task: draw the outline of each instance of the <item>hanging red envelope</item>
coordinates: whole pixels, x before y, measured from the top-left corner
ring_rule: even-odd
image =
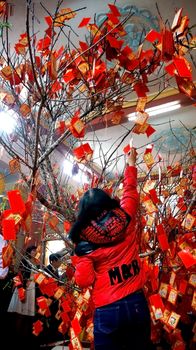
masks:
[[[55,32],[53,27],[51,27],[53,26],[49,27],[45,30],[45,34],[46,33],[48,37],[52,39],[53,36],[53,39],[56,34],[56,32]]]
[[[181,316],[181,315],[178,314],[172,311],[168,319],[167,324],[173,329],[175,329],[176,328]]]
[[[54,295],[55,293],[58,288],[58,285],[56,281],[51,277],[45,277],[43,281],[39,284],[39,288],[42,294],[44,294],[48,296],[49,297],[55,296]]]
[[[164,251],[169,249],[169,247],[168,240],[166,235],[161,235],[163,234],[157,236],[159,242],[160,248]]]
[[[39,308],[44,309],[48,308],[47,298],[43,296],[38,297],[36,298],[36,302],[39,307]]]
[[[162,298],[167,298],[169,287],[169,285],[165,283],[161,282],[160,285],[159,290],[159,294],[160,294]]]
[[[22,114],[23,117],[25,117],[29,115],[31,111],[31,110],[30,106],[25,103],[24,103],[20,106],[20,110],[19,108],[21,114]]]
[[[16,43],[14,47],[17,54],[20,54],[24,55],[25,54],[27,49],[26,46],[23,45],[19,43]]]
[[[142,82],[138,82],[134,84],[134,89],[137,94],[137,95],[139,98],[144,97],[146,97],[146,92],[150,91],[149,90],[147,86],[148,85],[146,85]]]
[[[121,16],[120,11],[119,13],[118,7],[113,4],[108,4],[109,7],[114,16],[118,17]]]
[[[69,70],[68,68],[63,76],[63,80],[66,82],[64,83],[69,83],[73,81],[77,76],[77,72],[76,69],[70,68]]]
[[[88,50],[89,46],[88,45],[86,42],[79,41],[80,46],[82,50],[83,51],[84,51]]]
[[[186,31],[188,27],[189,21],[189,20],[188,16],[183,16],[181,20],[180,26],[176,28],[175,33],[175,34],[179,36],[187,34],[186,33]]]
[[[146,131],[149,125],[146,123],[142,124],[144,125],[140,125],[138,124],[134,126],[132,131],[137,134],[141,134],[140,133],[144,134]]]
[[[61,305],[64,311],[67,312],[71,311],[71,306],[70,302],[69,302],[66,300],[64,300],[62,304],[61,302]]]
[[[192,80],[191,67],[187,60],[183,57],[175,57],[174,56],[173,61],[174,64],[178,75],[183,78],[187,78],[191,80]]]
[[[179,91],[185,94],[189,97],[193,98],[196,97],[196,87],[194,83],[189,79],[180,77],[176,75],[177,76],[175,76]]]
[[[85,19],[84,17],[78,26],[78,28],[81,28],[87,26],[90,21],[91,17],[86,17]]]
[[[148,168],[151,168],[152,166],[155,162],[153,157],[151,153],[149,151],[147,154],[146,152],[143,156],[143,159],[146,164]]]
[[[152,135],[156,130],[150,125],[148,124],[147,128],[145,132],[147,136],[148,137]]]
[[[17,287],[18,296],[20,301],[24,301],[26,297],[26,292],[24,288],[23,287],[19,287],[18,289]]]
[[[2,228],[3,236],[5,240],[16,240],[16,228],[15,221],[12,219],[3,219],[2,224]]]
[[[165,308],[163,303],[162,300],[161,296],[158,294],[154,294],[149,297],[150,304],[152,308],[152,310],[154,314],[155,319],[157,320],[163,317],[164,308]]]
[[[132,71],[138,68],[140,63],[138,58],[137,60],[135,57],[135,59],[129,60],[128,59],[125,65],[127,70]],[[142,83],[140,85],[139,83],[134,85],[134,89],[136,92],[139,98],[140,97],[146,97],[146,87],[144,87]]]
[[[168,74],[171,74],[169,75],[174,76],[176,73],[176,68],[173,62],[171,63],[164,67],[164,68]]]
[[[39,284],[43,283],[44,279],[46,279],[45,275],[42,273],[38,273],[34,274],[34,281],[38,284]]]
[[[39,320],[33,323],[33,329],[32,333],[36,336],[38,336],[43,329],[43,322],[42,322]]]
[[[156,204],[160,202],[158,196],[157,198],[157,193],[155,189],[154,188],[149,190],[150,196],[153,201],[154,204]]]
[[[13,247],[12,246],[10,242],[9,244],[2,248],[2,267],[4,268],[10,265],[11,264],[12,258],[14,251]]]
[[[80,341],[78,337],[71,337],[71,344],[72,348],[69,350],[82,350],[83,348]]]
[[[179,286],[178,290],[180,294],[185,294],[186,292],[187,287],[188,283],[186,280],[182,279],[181,281],[180,279]]]
[[[177,201],[177,204],[176,204],[178,208],[182,211],[186,211],[187,209],[187,207],[184,201],[184,198],[180,197],[179,197]]]
[[[142,97],[138,99],[136,109],[137,113],[138,111],[140,112],[144,112],[147,101],[147,97]]]
[[[62,89],[62,84],[57,80],[52,84],[51,88],[51,92],[53,93],[60,92],[58,91]]]
[[[188,269],[196,264],[196,258],[188,251],[182,251],[184,250],[181,251],[177,253],[186,268],[187,269]]]
[[[10,206],[13,213],[13,214],[18,213],[21,215],[23,215],[25,213],[26,209],[25,204],[23,200],[19,191],[20,190],[11,190],[13,191],[8,191],[7,193]]]
[[[57,121],[55,125],[55,127],[56,131],[60,134],[63,134],[67,128],[65,121],[61,120],[59,121]]]
[[[196,273],[192,273],[189,278],[188,283],[191,284],[195,289],[196,287]]]
[[[172,288],[171,288],[169,292],[168,299],[168,300],[171,304],[175,305],[177,300],[178,295],[178,291],[176,289]]]
[[[161,40],[161,34],[153,29],[151,30],[147,33],[147,34],[145,38],[145,40],[147,40],[152,43],[155,41],[156,41],[160,42]]]
[[[56,57],[54,53],[51,53],[50,55],[50,59],[47,65],[49,74],[51,80],[53,80],[57,79],[57,64]]]
[[[65,312],[61,312],[60,315],[61,318],[64,323],[70,322],[70,318],[67,313],[68,312],[63,311]]]
[[[190,214],[187,214],[182,223],[182,227],[183,227],[188,230],[190,230],[195,226],[196,222],[196,218]]]
[[[52,27],[53,23],[53,20],[51,16],[47,16],[44,18],[46,22],[49,27]]]
[[[51,38],[49,38],[48,36],[44,38],[39,40],[37,44],[36,48],[38,52],[41,51],[41,52],[49,48],[49,47],[51,43]]]
[[[67,323],[61,322],[59,326],[58,327],[58,331],[63,334],[67,333],[68,332],[68,328]],[[71,348],[69,349],[71,350]]]
[[[75,112],[75,116],[71,119],[70,127],[69,128],[74,137],[79,138],[83,138],[85,133],[85,126],[84,122],[80,119],[76,113]]]
[[[171,60],[173,55],[174,55],[175,51],[173,35],[173,32],[164,28],[164,30],[162,32],[162,41],[161,56],[162,60]]]
[[[73,148],[73,153],[77,159],[78,161],[82,161],[86,160],[88,161],[92,158],[93,152],[93,151],[88,143],[85,143],[78,147],[74,149]]]
[[[58,300],[59,299],[60,299],[65,292],[64,288],[60,287],[55,291],[54,296],[54,298]]]
[[[174,30],[178,27],[179,27],[181,22],[182,16],[182,14],[183,8],[180,8],[176,13],[173,20],[171,27],[172,30]]]
[[[10,80],[12,76],[13,71],[11,67],[9,66],[5,66],[1,69],[0,73],[3,78],[7,80]]]
[[[117,25],[119,22],[120,24],[119,20],[114,14],[108,13],[107,15],[109,23],[112,22],[112,25]]]
[[[78,318],[74,318],[71,322],[71,325],[73,329],[76,336],[77,336],[81,333],[82,329],[79,322]]]
[[[64,226],[64,230],[66,233],[69,232],[69,231],[71,227],[71,225],[69,221],[64,221],[63,226]]]
[[[134,59],[135,57],[135,55],[133,51],[129,46],[125,46],[121,51],[121,55],[122,55],[126,58],[130,60]],[[124,74],[130,74],[126,72],[125,72]]]
[[[149,117],[149,115],[145,112],[137,112],[136,117],[135,123],[141,125],[145,124],[147,120]]]
[[[64,8],[60,10],[58,14],[57,12],[56,18],[54,20],[54,27],[59,27],[63,26],[65,21],[68,20],[69,20],[75,17],[76,16],[76,12],[75,12],[70,8]]]

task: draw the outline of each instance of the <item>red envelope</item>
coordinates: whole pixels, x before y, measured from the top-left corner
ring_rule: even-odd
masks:
[[[151,30],[150,30],[146,36],[146,37],[145,39],[152,43],[157,40],[158,41],[160,42],[161,40],[161,34],[153,29]]]
[[[121,16],[121,15],[118,9],[115,5],[111,4],[108,4],[109,7],[114,16],[118,17]]]
[[[19,191],[20,190],[12,190],[7,192],[8,198],[12,212],[14,213],[12,214],[18,214],[22,215],[24,214],[26,210],[25,203],[24,203],[21,195]]]
[[[87,26],[91,18],[92,17],[87,17],[89,18],[83,18],[79,25],[78,24],[78,28],[81,28]]]
[[[178,289],[179,293],[184,294],[186,293],[186,291],[188,283],[186,280],[180,280],[180,284]]]
[[[152,135],[156,130],[149,124],[148,125],[148,126],[145,132],[147,136],[148,137]]]
[[[2,228],[3,236],[5,240],[16,240],[16,227],[14,219],[4,219],[2,222]]]
[[[184,78],[188,78],[192,80],[192,76],[190,68],[188,64],[188,63],[184,57],[175,57],[173,60],[173,62],[177,71],[177,72],[179,76]]]
[[[187,269],[188,269],[194,265],[196,264],[196,260],[193,256],[189,251],[181,251],[177,253],[180,258],[181,259],[183,263],[186,268]]]
[[[78,318],[74,318],[71,322],[71,325],[74,331],[76,336],[80,334],[82,329],[79,323]]]
[[[149,190],[149,191],[151,198],[152,199],[154,204],[160,203],[159,202],[159,198],[158,200],[157,194],[155,189],[153,189]]]
[[[119,22],[120,24],[119,19],[113,14],[109,13],[107,14],[108,20],[112,22],[112,24],[117,25]]]
[[[162,311],[163,312],[165,308],[161,297],[160,294],[153,294],[155,295],[151,295],[149,298],[150,304],[156,308],[156,309],[160,308]]]

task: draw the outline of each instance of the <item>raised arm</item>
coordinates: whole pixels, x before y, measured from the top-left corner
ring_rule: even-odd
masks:
[[[139,195],[137,191],[137,169],[135,165],[136,161],[136,154],[137,156],[136,149],[132,148],[127,157],[127,166],[124,173],[123,190],[123,194],[120,202],[121,206],[130,216],[133,220],[135,218],[139,202]]]

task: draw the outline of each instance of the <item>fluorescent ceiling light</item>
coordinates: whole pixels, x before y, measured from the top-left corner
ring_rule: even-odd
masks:
[[[146,109],[145,112],[149,114],[149,116],[153,116],[158,115],[179,109],[181,106],[180,101],[177,100],[177,101],[170,102],[156,106],[152,107]],[[137,112],[132,113],[128,114],[128,120],[130,121],[134,121],[137,117]]]

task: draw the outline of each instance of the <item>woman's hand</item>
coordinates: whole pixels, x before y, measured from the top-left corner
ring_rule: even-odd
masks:
[[[131,166],[135,166],[136,161],[137,153],[135,148],[131,148],[131,149],[128,153],[127,157],[127,161],[126,159],[128,165]]]

